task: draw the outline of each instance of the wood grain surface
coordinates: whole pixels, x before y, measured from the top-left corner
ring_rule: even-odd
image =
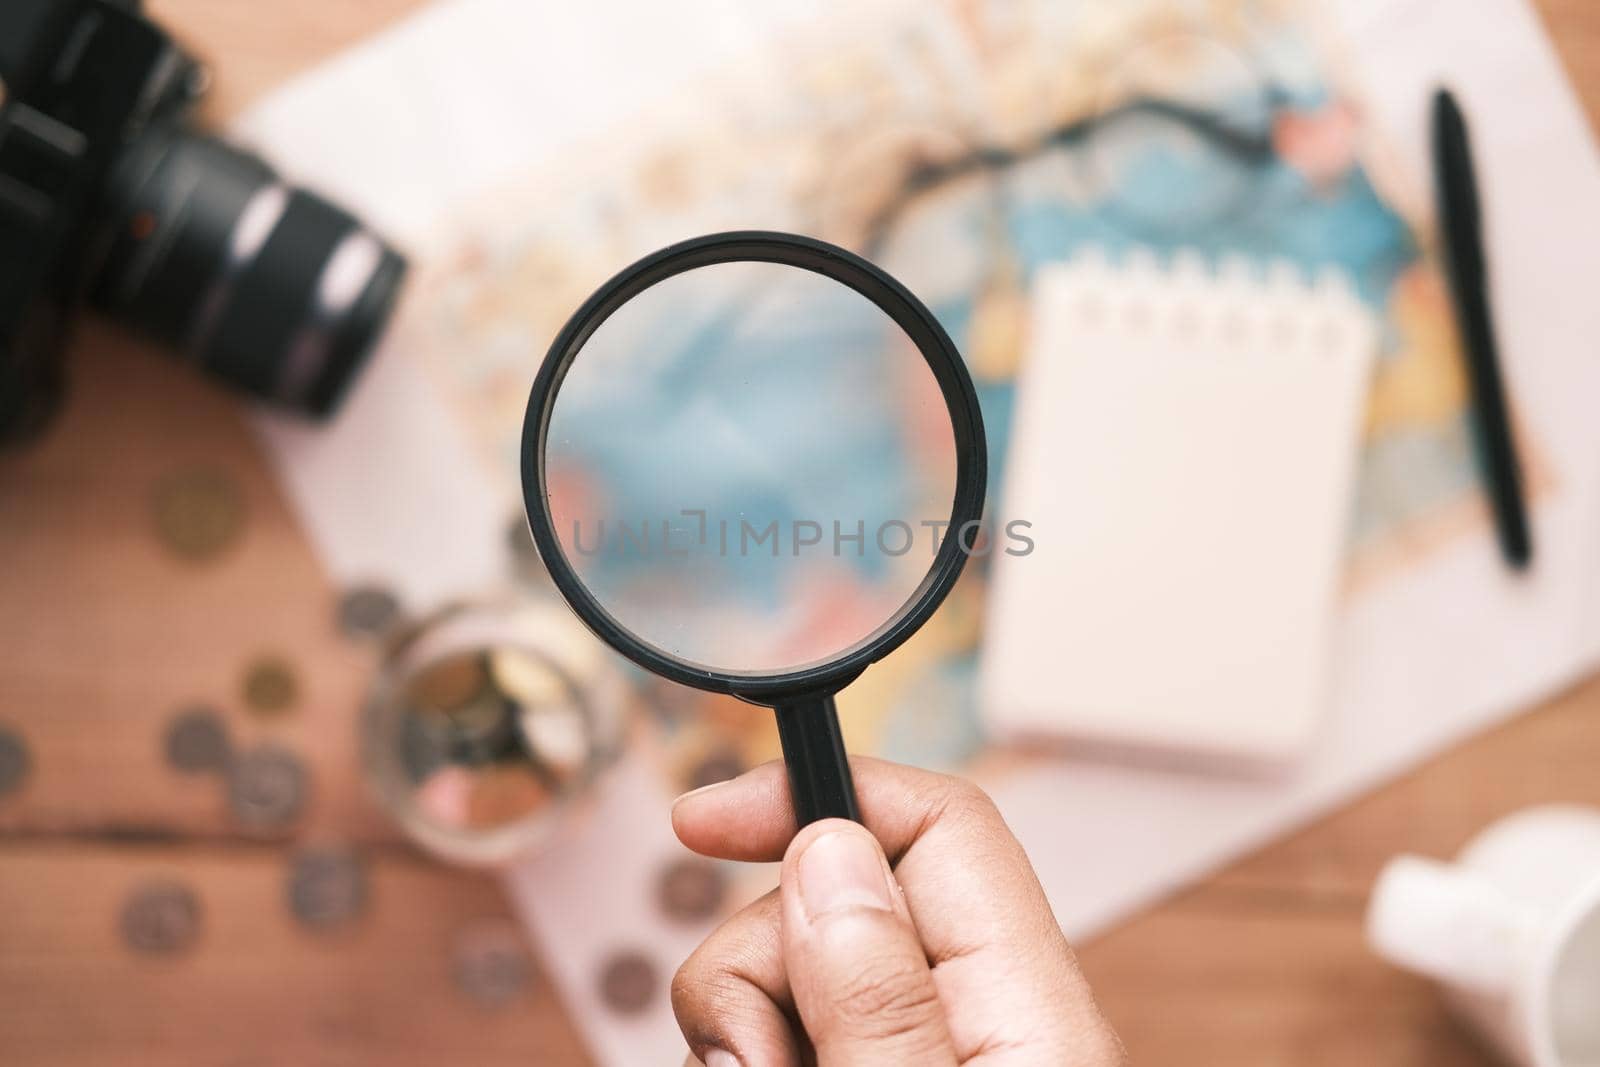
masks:
[[[578,1038],[542,976],[513,1004],[490,1010],[466,1001],[451,984],[451,943],[462,929],[508,915],[497,885],[485,875],[442,867],[409,848],[364,793],[356,767],[354,720],[372,655],[337,634],[333,596],[235,404],[160,355],[94,321],[83,324],[71,349],[72,395],[66,413],[39,447],[0,459],[0,718],[28,738],[34,768],[21,792],[0,800],[0,1064],[76,1065],[573,1064],[587,1062]],[[1360,926],[1369,886],[1383,860],[1402,849],[1447,856],[1493,817],[1548,800],[1600,803],[1600,679],[1591,681],[1166,901],[1080,949],[1084,967],[1138,1063],[1202,1065],[1478,1065],[1490,1062],[1448,1018],[1430,988],[1377,962],[1364,947]],[[210,116],[223,119],[290,75],[419,6],[422,0],[151,0],[155,13],[216,62]],[[309,761],[316,785],[307,815],[287,836],[251,838],[230,826],[217,782],[173,776],[162,763],[161,730],[178,709],[198,701],[222,708],[239,740],[276,739]],[[225,470],[243,487],[245,536],[219,560],[187,565],[164,555],[154,535],[150,490],[164,476],[185,469]],[[352,928],[318,936],[293,925],[284,903],[287,856],[296,841],[356,842],[372,863],[372,905]],[[202,939],[192,952],[170,960],[133,956],[118,938],[118,911],[129,888],[158,876],[185,879],[202,898]],[[1538,0],[1591,117],[1600,114],[1600,7],[1591,0]],[[246,715],[240,690],[247,662],[269,653],[295,663],[303,688],[295,708],[269,720]]]

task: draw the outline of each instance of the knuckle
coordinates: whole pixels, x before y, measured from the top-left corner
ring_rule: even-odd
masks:
[[[854,1035],[883,1038],[906,1034],[935,1025],[942,1016],[942,1009],[930,975],[923,969],[897,965],[870,967],[844,981],[839,988],[835,1007],[841,1026]]]
[[[987,792],[971,780],[957,777],[952,779],[953,784],[951,790],[953,799],[958,802],[976,808],[993,808],[993,802]]]
[[[675,1011],[681,1016],[693,1003],[699,990],[704,983],[702,973],[695,956],[691,955],[676,971],[670,984],[670,999]]]
[[[750,1002],[759,993],[746,979],[734,972],[714,966],[695,966],[692,958],[676,971],[670,989],[670,996],[673,1012],[685,1037],[691,1043],[727,1044],[726,1031],[737,1028],[751,1013]]]
[[[670,985],[670,997],[675,1011],[679,1013],[698,1011],[704,1006],[726,1001],[743,990],[748,983],[723,955],[716,953],[709,942],[695,951],[677,970]]]
[[[726,1012],[728,1007],[767,997],[760,975],[769,973],[777,956],[775,911],[778,905],[775,891],[758,901],[738,917],[715,930],[676,970],[669,987],[671,1004],[680,1021]]]
[[[998,808],[987,792],[977,785],[965,779],[952,778],[945,799],[943,816],[954,821],[985,824],[997,822],[1001,818]]]

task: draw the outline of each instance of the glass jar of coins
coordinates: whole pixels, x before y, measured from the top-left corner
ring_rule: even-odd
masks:
[[[508,602],[457,604],[407,627],[390,639],[362,722],[365,771],[383,804],[421,845],[451,861],[498,866],[531,853],[592,790],[599,776],[619,755],[631,709],[632,688],[612,665],[605,649],[559,604]]]

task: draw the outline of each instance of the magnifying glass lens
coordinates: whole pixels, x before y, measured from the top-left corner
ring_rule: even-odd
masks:
[[[940,384],[916,344],[884,310],[843,283],[792,265],[742,261],[710,264],[672,275],[634,295],[601,321],[574,356],[552,404],[544,452],[550,517],[560,549],[579,581],[621,628],[673,659],[725,674],[778,675],[834,659],[872,637],[915,598],[949,529],[957,475],[955,434]]]

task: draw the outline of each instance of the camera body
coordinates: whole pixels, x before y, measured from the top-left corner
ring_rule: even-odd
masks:
[[[181,357],[248,394],[306,415],[323,416],[334,411],[393,309],[406,261],[347,211],[282,181],[266,161],[187,126],[207,82],[205,69],[130,0],[3,0],[0,9],[0,254],[0,444],[28,439],[47,425],[64,392],[62,341],[71,316],[85,303],[153,338]]]

